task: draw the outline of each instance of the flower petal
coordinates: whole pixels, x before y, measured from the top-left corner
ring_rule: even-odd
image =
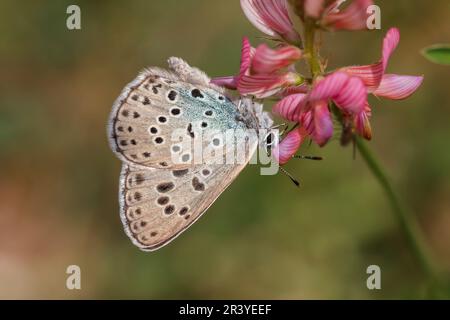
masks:
[[[380,84],[384,74],[390,57],[396,48],[399,42],[400,38],[400,34],[398,28],[392,28],[388,30],[388,31],[383,41],[382,56],[379,62],[370,65],[358,66],[346,67],[339,70],[343,71],[352,76],[360,78],[364,83],[367,88],[369,93],[373,92],[377,89]]]
[[[372,131],[369,119],[371,115],[371,109],[368,103],[365,107],[364,111],[363,111],[356,115],[355,116],[353,121],[356,132],[366,139],[371,141],[372,135]]]
[[[339,94],[347,81],[350,77],[346,73],[342,72],[334,72],[323,79],[317,82],[314,86],[309,95],[308,100],[312,101],[325,100],[331,99]]]
[[[363,82],[360,78],[354,77],[350,77],[343,87],[341,91],[333,99],[337,106],[344,111],[348,113],[355,114],[359,113],[364,110],[364,108],[367,103],[367,90]]]
[[[358,113],[363,109],[367,99],[367,91],[362,80],[356,77],[351,77],[347,74],[343,72],[335,72],[318,82],[313,88],[305,102],[316,101],[322,100],[327,101],[333,99],[339,108],[348,113]]]
[[[300,80],[298,75],[294,73],[288,73],[280,75],[275,74],[273,75],[243,75],[239,80],[238,84],[238,88],[239,92],[243,95],[253,95],[258,98],[265,98],[273,95],[279,92],[288,86],[293,85],[297,85]]]
[[[272,154],[281,166],[282,165],[288,162],[297,151],[301,145],[307,135],[305,131],[301,128],[297,128],[287,134],[281,142],[272,150]]]
[[[240,0],[241,6],[244,13],[252,24],[261,31],[266,34],[273,37],[280,37],[292,43],[300,43],[300,37],[294,28],[288,13],[288,7],[287,0]]]
[[[328,103],[323,100],[315,103],[313,105],[307,112],[302,113],[300,120],[301,123],[306,130],[311,136],[314,141],[320,146],[324,146],[332,136],[333,132],[333,125],[331,116],[328,107]]]
[[[286,97],[281,100],[273,106],[273,113],[280,116],[285,119],[294,122],[299,120],[300,110],[300,104],[302,100],[306,98],[306,94],[298,93],[300,94],[293,94]]]
[[[285,83],[284,77],[279,75],[258,75],[252,76],[244,75],[239,79],[238,86],[238,90],[241,95],[253,95],[258,98],[265,98],[274,94],[278,92],[282,88]]]
[[[240,65],[239,78],[246,74],[250,73],[249,72],[250,67],[252,59],[253,58],[255,49],[252,47],[247,37],[244,37],[242,42],[241,57]]]
[[[419,88],[422,83],[424,78],[421,76],[404,76],[392,74],[386,74],[383,78],[378,89],[373,92],[374,95],[391,99],[398,100],[404,99],[410,96]]]
[[[367,28],[367,21],[368,17],[367,8],[374,3],[372,0],[354,0],[350,5],[339,12],[335,13],[331,13],[324,17],[324,21],[325,25],[329,26],[336,30],[361,30]]]
[[[392,28],[390,29],[389,29],[383,41],[382,56],[383,72],[384,72],[387,66],[390,57],[398,45],[400,40],[400,33],[398,29],[399,28]]]
[[[237,77],[233,76],[227,76],[223,77],[218,77],[211,79],[211,83],[212,83],[219,86],[224,87],[228,89],[236,90],[237,88]]]
[[[275,37],[277,36],[277,34],[268,24],[263,18],[261,14],[255,4],[255,1],[249,0],[241,0],[240,3],[241,3],[241,7],[248,20],[258,29],[262,32],[270,36]]]
[[[380,83],[384,73],[383,64],[381,60],[380,62],[374,64],[362,66],[358,66],[346,67],[339,70],[346,72],[348,75],[360,78],[363,82],[369,92],[375,91],[378,87]]]
[[[333,132],[333,125],[330,113],[328,107],[328,103],[318,103],[314,108],[314,127],[313,138],[317,144],[321,146],[325,145],[332,136]]]
[[[252,60],[251,68],[251,72],[255,74],[270,74],[290,65],[295,61],[300,59],[302,55],[302,51],[298,48],[294,46],[285,46],[278,49],[274,50],[270,48],[267,45],[263,44],[256,49],[254,56]]]

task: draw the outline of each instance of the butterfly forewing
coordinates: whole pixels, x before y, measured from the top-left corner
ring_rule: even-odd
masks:
[[[110,134],[112,147],[122,160],[132,165],[138,165],[157,168],[188,168],[192,159],[193,142],[187,145],[185,141],[191,141],[204,132],[212,130],[222,130],[230,128],[244,128],[243,124],[235,121],[238,114],[236,106],[222,94],[210,88],[197,84],[192,84],[177,80],[176,75],[156,69],[151,69],[138,77],[121,96],[116,103],[111,116]],[[208,146],[209,141],[204,139],[202,143],[204,148]],[[177,136],[184,135],[177,140],[174,136],[175,132]]]

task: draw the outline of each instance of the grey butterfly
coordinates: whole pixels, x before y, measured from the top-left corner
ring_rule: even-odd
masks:
[[[173,57],[168,60],[169,70],[152,67],[141,72],[138,77],[126,86],[114,104],[109,118],[108,133],[111,148],[122,162],[119,193],[120,215],[126,233],[135,245],[145,251],[153,251],[162,247],[178,236],[198,219],[237,176],[246,165],[258,146],[258,141],[250,140],[244,162],[230,164],[204,161],[200,163],[193,162],[193,154],[171,138],[173,130],[182,128],[185,135],[192,138],[199,132],[235,129],[251,129],[258,130],[271,128],[272,122],[270,116],[262,110],[263,106],[248,99],[231,100],[223,88],[211,84],[207,75],[198,69],[190,66],[180,58]],[[211,138],[202,142],[204,146],[223,147],[224,142]],[[174,161],[174,154],[179,155],[178,161]]]

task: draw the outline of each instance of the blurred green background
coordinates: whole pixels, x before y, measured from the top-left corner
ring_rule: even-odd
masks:
[[[105,127],[112,103],[125,85],[143,68],[150,65],[165,66],[167,57],[179,56],[213,76],[231,75],[238,69],[242,36],[248,35],[254,45],[262,42],[260,33],[245,19],[238,1],[201,0],[127,1],[23,1],[1,0],[0,8],[0,298],[210,298],[341,299],[426,298],[426,280],[411,252],[379,186],[359,156],[353,161],[351,148],[341,148],[336,140],[323,149],[312,146],[302,153],[324,156],[323,162],[293,161],[286,167],[304,183],[301,189],[295,188],[284,175],[260,176],[258,166],[249,166],[194,226],[171,244],[154,253],[143,253],[133,246],[124,233],[118,214],[118,179],[120,164],[108,147]],[[323,56],[328,57],[330,67],[371,63],[379,58],[383,36],[390,26],[399,26],[403,37],[389,65],[389,73],[425,75],[425,83],[413,97],[405,101],[372,100],[374,140],[369,144],[378,155],[404,200],[416,214],[434,256],[443,272],[450,271],[450,105],[450,68],[429,63],[419,53],[420,49],[434,43],[450,41],[450,1],[388,0],[375,2],[382,8],[382,31],[325,35]],[[66,267],[72,264],[80,265],[82,273],[82,290],[66,290]],[[81,6],[82,29],[71,31],[66,28],[66,8],[70,3]],[[369,291],[366,287],[366,267],[378,264],[382,271],[382,290]]]

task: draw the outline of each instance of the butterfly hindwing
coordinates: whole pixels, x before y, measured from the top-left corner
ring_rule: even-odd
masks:
[[[227,165],[197,165],[187,169],[176,170],[166,169],[139,168],[124,164],[122,168],[120,194],[121,211],[120,215],[127,234],[135,245],[146,251],[153,251],[163,246],[175,238],[197,220],[244,168],[245,164]]]

